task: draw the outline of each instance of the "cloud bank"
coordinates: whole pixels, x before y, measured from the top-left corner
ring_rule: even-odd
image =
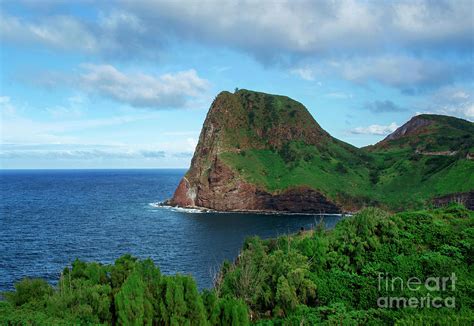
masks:
[[[360,1],[354,0],[324,1],[299,0],[261,1],[248,0],[206,1],[184,0],[180,1],[119,0],[96,3],[92,6],[86,2],[79,2],[90,14],[90,19],[74,16],[65,3],[53,1],[42,2],[43,6],[27,1],[22,2],[25,12],[31,11],[32,15],[16,16],[6,9],[0,17],[0,40],[9,43],[50,48],[95,55],[108,61],[144,59],[156,61],[165,53],[168,46],[185,42],[234,50],[248,54],[265,65],[278,65],[308,81],[334,76],[359,84],[377,83],[398,89],[407,94],[416,94],[427,89],[438,88],[461,81],[474,79],[472,72],[474,35],[474,2],[470,0],[439,0]],[[108,88],[100,87],[99,92],[135,106],[160,106],[164,103],[174,105],[182,101],[180,95],[174,104],[172,98],[173,91],[168,92],[160,85],[160,91],[139,91],[131,84],[137,94],[124,94],[121,88],[128,82]],[[102,73],[96,81],[103,87],[104,78],[120,75],[113,67],[90,67],[92,73]],[[190,79],[190,89],[202,87],[202,81],[189,71],[187,76],[180,77]],[[144,82],[155,87],[161,82],[144,78]],[[44,7],[49,10],[37,10]]]
[[[261,61],[268,63],[286,56],[307,56],[320,57],[377,53],[400,49],[412,53],[435,51],[442,48],[457,52],[469,53],[473,39],[473,2],[469,0],[448,0],[440,1],[420,0],[414,1],[402,0],[393,2],[344,0],[330,2],[305,0],[296,1],[284,0],[276,2],[246,0],[216,1],[197,1],[191,0],[175,1],[123,0],[98,3],[95,21],[82,22],[78,17],[70,16],[62,3],[56,4],[65,13],[61,15],[42,14],[31,20],[4,14],[1,20],[1,38],[10,42],[31,42],[57,48],[103,53],[111,56],[138,55],[157,53],[173,38],[223,46],[245,51]]]
[[[106,148],[110,146],[94,145],[98,147],[105,147],[105,149],[90,148],[80,149],[73,149],[73,147],[78,145],[70,145],[68,149],[38,149],[34,147],[27,149],[22,148],[22,146],[17,146],[18,148],[14,146],[9,146],[14,149],[4,150],[5,149],[0,150],[0,159],[4,160],[19,159],[44,160],[88,160],[93,161],[98,159],[103,160],[109,160],[113,159],[128,160],[144,159],[149,160],[161,160],[169,158],[184,159],[182,158],[188,159],[193,155],[188,152],[167,152],[159,150],[134,150],[126,148]],[[44,146],[36,146],[40,148]]]
[[[191,100],[199,98],[210,88],[210,82],[200,77],[197,72],[193,69],[158,75],[144,73],[139,71],[129,72],[121,70],[110,64],[97,64],[85,63],[74,73],[69,74],[52,71],[46,71],[21,78],[30,84],[51,89],[63,87],[79,90],[89,95],[96,95],[138,108],[166,109],[175,108],[185,108],[190,105]]]
[[[125,73],[120,71],[112,65],[104,65],[82,64],[83,71],[80,76],[79,81],[79,85],[86,91],[90,93],[96,93],[100,95],[135,107],[164,108],[170,108],[183,107],[189,98],[198,96],[200,93],[207,90],[209,86],[208,81],[199,77],[194,69],[158,76],[141,73]]]

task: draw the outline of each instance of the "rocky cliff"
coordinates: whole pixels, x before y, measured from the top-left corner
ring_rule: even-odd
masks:
[[[441,207],[449,205],[453,203],[460,204],[464,205],[467,208],[474,211],[474,189],[473,191],[462,193],[458,193],[450,194],[440,197],[434,198],[432,202],[433,202],[434,206],[439,207]]]
[[[305,185],[296,186],[273,192],[258,184],[245,180],[236,168],[223,158],[224,154],[230,153],[239,155],[247,150],[267,150],[275,152],[281,151],[290,141],[300,141],[311,146],[320,146],[331,138],[316,122],[308,111],[299,103],[289,98],[242,90],[235,93],[223,92],[218,95],[212,104],[203,126],[190,168],[176,190],[168,204],[185,207],[199,207],[227,211],[271,211],[336,213],[341,211],[341,207],[333,202],[320,192]]]
[[[421,133],[427,130],[429,126],[433,124],[433,121],[425,118],[421,115],[419,116],[415,116],[402,126],[398,128],[392,133],[385,138],[381,143],[395,140],[411,135]]]
[[[354,211],[368,205],[394,210],[420,207],[446,195],[469,192],[474,189],[474,161],[469,159],[474,153],[474,123],[448,116],[422,115],[415,117],[376,145],[359,149],[332,137],[322,129],[302,104],[287,97],[243,90],[234,93],[222,92],[214,100],[205,120],[190,168],[167,204],[175,206],[205,208],[223,211],[271,211],[309,213],[337,213],[343,211]]]

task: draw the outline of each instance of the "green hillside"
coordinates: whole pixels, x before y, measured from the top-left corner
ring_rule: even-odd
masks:
[[[466,192],[474,189],[474,161],[468,158],[469,154],[474,152],[474,124],[464,120],[452,117],[436,115],[420,115],[413,118],[398,130],[416,125],[404,135],[400,135],[395,132],[377,144],[366,148],[372,159],[373,168],[374,197],[392,207],[399,210],[405,207],[419,207],[427,200],[433,197],[458,192]]]
[[[361,200],[368,202],[370,198],[364,198],[370,190],[368,161],[367,154],[350,145],[332,137],[320,127],[308,111],[302,104],[287,97],[244,90],[240,90],[234,94],[228,94],[235,102],[232,112],[232,125],[226,130],[225,145],[219,157],[235,170],[245,180],[258,185],[269,192],[276,193],[290,188],[304,185],[318,190],[329,197],[352,207],[358,205]]]
[[[224,122],[224,131],[218,156],[243,179],[275,194],[293,187],[307,186],[321,192],[329,198],[347,209],[357,209],[366,205],[376,205],[395,210],[420,207],[436,196],[467,191],[474,189],[474,161],[467,159],[467,155],[474,152],[474,124],[464,120],[446,116],[430,115],[417,116],[408,122],[405,135],[398,135],[395,131],[393,139],[387,139],[374,146],[359,149],[332,137],[320,127],[302,104],[287,97],[244,90],[239,90],[235,94],[227,93],[219,95],[227,101],[226,106],[232,108],[219,113],[215,118]]]
[[[474,153],[474,123],[465,120],[449,116],[427,114],[423,114],[414,117],[397,131],[390,135],[382,141],[372,146],[366,147],[370,151],[389,151],[395,148],[407,148],[425,152],[456,151],[465,156],[469,152]],[[400,133],[405,130],[405,134]]]

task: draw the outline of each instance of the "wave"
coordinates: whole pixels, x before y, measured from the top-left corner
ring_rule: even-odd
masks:
[[[219,214],[247,214],[270,215],[290,215],[321,216],[343,216],[348,217],[353,215],[349,213],[344,214],[330,213],[332,214],[324,213],[304,213],[273,211],[250,211],[252,210],[244,211],[219,211],[206,208],[186,208],[166,205],[161,202],[153,202],[148,204],[154,208],[165,209],[177,212],[196,214],[208,213]]]
[[[200,209],[194,208],[189,208],[177,207],[173,206],[165,205],[161,202],[153,202],[148,205],[154,208],[165,209],[177,212],[192,213],[192,214],[209,212],[209,210]]]

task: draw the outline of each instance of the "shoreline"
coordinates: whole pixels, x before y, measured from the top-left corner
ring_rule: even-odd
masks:
[[[173,209],[179,211],[191,213],[209,213],[226,214],[224,213],[243,214],[273,215],[297,215],[310,216],[314,215],[319,216],[339,216],[343,217],[347,216],[351,216],[355,214],[355,212],[332,213],[316,212],[290,212],[286,211],[264,210],[234,210],[224,211],[214,210],[209,208],[197,206],[182,207],[180,206],[167,204],[167,200],[162,202],[150,203],[149,205],[156,208],[160,208]]]

